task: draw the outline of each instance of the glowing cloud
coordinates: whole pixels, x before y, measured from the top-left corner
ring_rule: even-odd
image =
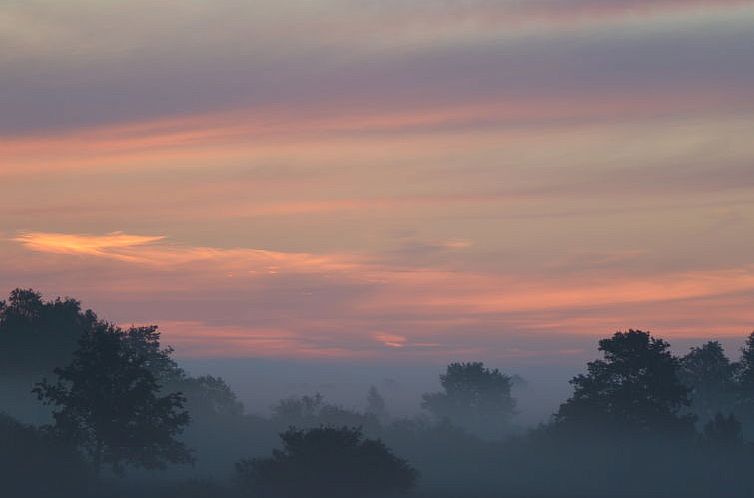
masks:
[[[131,235],[120,232],[114,232],[104,235],[81,235],[57,233],[29,232],[18,235],[12,239],[30,249],[36,251],[63,254],[102,256],[107,256],[119,259],[132,260],[131,256],[121,251],[143,246],[165,239],[163,236],[147,236]]]

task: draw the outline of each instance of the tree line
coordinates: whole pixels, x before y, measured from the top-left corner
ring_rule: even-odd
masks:
[[[751,496],[754,485],[749,469],[754,459],[754,333],[746,339],[739,360],[730,361],[720,343],[711,340],[681,356],[673,355],[669,343],[642,330],[619,331],[597,343],[601,358],[588,363],[584,372],[570,380],[573,391],[547,422],[524,432],[512,425],[517,413],[512,376],[478,362],[451,363],[440,376],[441,391],[422,395],[423,414],[407,418],[392,418],[385,400],[374,386],[368,391],[364,411],[345,409],[316,394],[279,400],[268,418],[250,414],[220,377],[188,375],[175,361],[172,348],[162,346],[157,326],[122,328],[103,320],[71,298],[45,301],[39,293],[17,288],[0,307],[0,413],[0,476],[10,497],[123,496],[351,497],[408,494],[415,496],[720,496]]]

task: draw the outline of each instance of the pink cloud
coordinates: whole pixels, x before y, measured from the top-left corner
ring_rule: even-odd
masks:
[[[85,303],[111,302],[121,321],[128,321],[124,309],[137,310],[136,321],[159,322],[167,332],[166,338],[188,356],[245,355],[311,357],[378,357],[390,354],[433,357],[484,352],[508,336],[525,337],[526,333],[603,335],[619,328],[644,326],[672,336],[701,336],[711,331],[728,336],[745,334],[746,323],[754,323],[754,314],[735,297],[754,292],[754,267],[658,273],[648,277],[614,271],[609,275],[516,276],[502,273],[482,273],[426,267],[398,267],[352,255],[292,253],[243,248],[229,249],[183,246],[163,238],[123,234],[89,235],[30,233],[13,239],[25,250],[10,258],[14,266],[26,268],[27,283],[34,284],[36,273],[48,287],[56,272],[66,293],[85,299]],[[714,303],[715,312],[703,311],[702,303]],[[499,354],[515,354],[508,347]],[[7,275],[0,283],[8,286]],[[531,339],[520,338],[522,345]]]

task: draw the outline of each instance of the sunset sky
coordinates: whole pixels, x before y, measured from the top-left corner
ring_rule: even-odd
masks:
[[[34,287],[47,297],[72,296],[114,323],[157,323],[183,356],[360,359],[424,358],[434,360],[488,358],[548,361],[583,353],[579,345],[623,328],[649,329],[665,338],[740,337],[754,330],[754,1],[718,0],[155,0],[0,0],[0,295],[16,287]]]

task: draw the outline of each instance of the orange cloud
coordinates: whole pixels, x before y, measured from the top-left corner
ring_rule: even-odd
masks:
[[[34,251],[45,252],[112,257],[117,259],[134,260],[126,251],[132,248],[144,246],[164,239],[164,236],[147,236],[131,235],[120,232],[114,232],[104,235],[80,235],[57,233],[29,232],[17,236],[11,239]]]
[[[75,278],[66,278],[66,293],[75,293],[78,287],[95,300],[105,297],[121,304],[149,302],[155,320],[170,332],[165,338],[189,355],[254,355],[320,357],[367,357],[385,354],[385,348],[413,355],[442,355],[485,351],[480,341],[526,331],[596,335],[627,327],[652,328],[661,335],[700,336],[713,332],[727,336],[743,334],[754,317],[742,295],[754,292],[754,266],[635,275],[614,270],[610,275],[566,274],[554,276],[530,274],[525,277],[493,272],[485,273],[428,267],[397,267],[353,255],[292,253],[243,248],[229,249],[183,246],[169,242],[163,237],[138,236],[119,233],[100,236],[63,234],[29,233],[13,238],[28,254],[16,256],[14,264],[48,270],[30,258],[80,256],[77,267],[70,267],[62,260],[52,263],[57,272],[67,268]],[[713,311],[701,312],[707,302]]]
[[[36,232],[29,232],[10,239],[33,251],[48,253],[93,256],[150,266],[163,270],[176,270],[191,266],[198,270],[210,269],[222,277],[247,276],[254,276],[259,273],[275,274],[284,271],[299,273],[314,273],[349,270],[354,269],[355,263],[333,256],[321,256],[304,253],[291,253],[254,249],[222,249],[206,247],[189,247],[164,243],[159,245],[154,243],[165,240],[165,236],[138,236],[116,232],[102,236]]]

